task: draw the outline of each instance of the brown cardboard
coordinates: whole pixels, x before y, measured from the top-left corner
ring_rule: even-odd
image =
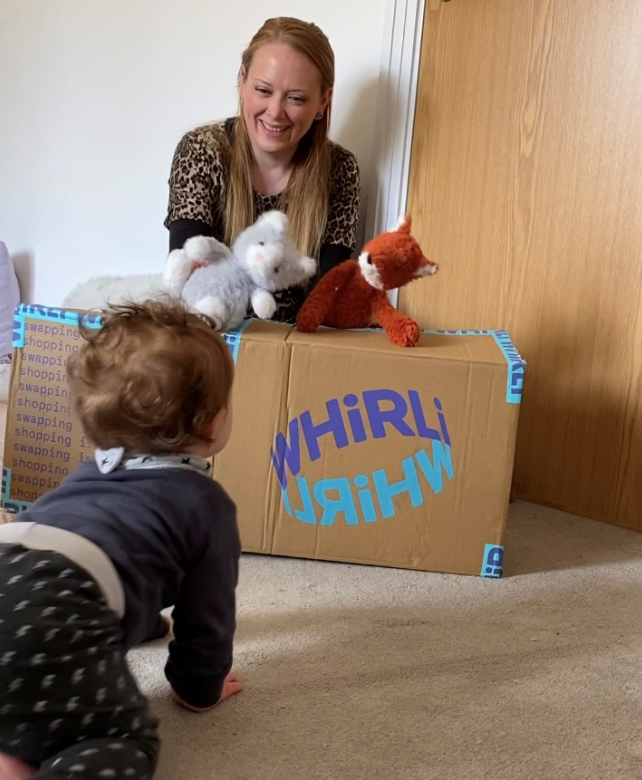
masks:
[[[289,364],[289,351],[284,347],[291,328],[282,325],[260,321],[250,323],[242,338],[236,359],[235,380],[232,403],[234,421],[232,435],[222,457],[216,458],[214,464],[215,477],[226,489],[239,506],[238,520],[244,551],[269,554],[278,508],[278,497],[269,488],[273,479],[268,445],[267,457],[259,457],[259,442],[270,442],[283,424],[287,400]]]
[[[496,577],[502,575],[504,538],[524,367],[505,332],[426,332],[415,349],[395,348],[381,331],[336,331],[324,328],[309,336],[275,323],[252,321],[226,337],[237,366],[233,397],[234,427],[229,446],[214,460],[214,474],[236,502],[244,551]],[[71,413],[64,373],[65,356],[78,347],[77,312],[22,305],[17,309],[14,367],[10,394],[1,504],[16,510],[53,487],[90,452]],[[388,487],[406,479],[410,489],[391,495]]]
[[[92,457],[92,451],[83,436],[79,423],[72,414],[70,392],[66,382],[65,368],[67,357],[79,348],[78,312],[20,303],[14,316],[14,352],[9,393],[2,475],[1,506],[14,512],[26,508],[40,496],[53,489],[84,460]],[[86,320],[96,326],[97,318],[91,315]]]

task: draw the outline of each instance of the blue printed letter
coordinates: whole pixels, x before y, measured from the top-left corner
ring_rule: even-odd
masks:
[[[295,476],[299,473],[301,466],[298,419],[296,418],[289,423],[289,431],[290,443],[289,447],[285,436],[280,433],[277,435],[275,444],[276,450],[271,449],[271,457],[282,489],[285,490],[287,484],[286,465],[288,466],[292,475]]]
[[[418,435],[423,438],[429,438],[438,441],[441,437],[438,431],[427,426],[419,392],[411,389],[408,393]]]
[[[347,447],[349,442],[344,421],[338,400],[334,399],[326,402],[326,406],[328,413],[328,420],[317,425],[312,424],[311,414],[308,410],[300,415],[301,425],[311,461],[317,461],[321,456],[318,441],[320,437],[329,433],[333,434],[335,442],[337,448]]]
[[[404,420],[409,409],[403,396],[392,390],[383,390],[374,390],[364,391],[363,397],[371,428],[374,438],[386,438],[385,423],[390,423],[400,433],[404,436],[415,437],[415,433]],[[383,410],[379,407],[381,401],[390,401],[393,405],[393,409]]]
[[[303,510],[294,510],[295,517],[299,520],[306,523],[316,525],[317,521],[312,499],[306,478],[298,477],[297,482],[303,505]]]
[[[402,463],[405,479],[397,483],[389,484],[384,470],[375,471],[372,475],[384,519],[394,516],[395,510],[392,497],[405,492],[409,493],[412,506],[417,507],[423,503],[423,498],[414,461],[412,457],[405,459]]]
[[[344,478],[320,480],[314,487],[314,494],[315,498],[324,511],[321,520],[321,526],[333,525],[336,515],[343,511],[347,525],[358,525],[358,518],[349,480]],[[326,493],[335,489],[338,493],[338,499],[329,499]]]
[[[423,450],[416,454],[417,461],[423,473],[435,494],[439,493],[443,487],[443,477],[441,469],[443,468],[448,478],[452,480],[453,474],[453,466],[450,447],[445,445],[440,441],[433,441],[432,446],[433,462],[431,463],[426,452]]]

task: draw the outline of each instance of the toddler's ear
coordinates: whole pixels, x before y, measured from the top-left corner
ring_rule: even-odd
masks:
[[[222,407],[216,415],[212,421],[210,429],[211,437],[212,439],[216,440],[220,434],[226,423],[228,414],[228,409]]]

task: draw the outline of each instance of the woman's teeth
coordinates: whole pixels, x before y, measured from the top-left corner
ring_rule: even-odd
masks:
[[[268,131],[273,132],[283,132],[287,129],[286,127],[274,126],[270,125],[264,121],[260,120],[262,124]]]

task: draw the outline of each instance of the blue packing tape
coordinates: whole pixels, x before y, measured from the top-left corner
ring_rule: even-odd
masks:
[[[508,364],[508,369],[506,399],[509,404],[521,404],[526,363],[522,358],[513,343],[507,331],[503,330],[427,330],[423,333],[448,336],[489,336],[493,338]]]
[[[481,572],[481,577],[494,578],[500,578],[503,573],[504,545],[486,544],[485,547]]]
[[[241,323],[236,329],[221,334],[226,342],[232,354],[234,364],[236,364],[240,345],[243,334],[254,318],[248,318]]]
[[[81,313],[72,310],[21,303],[17,305],[14,311],[14,317],[12,347],[22,349],[25,345],[25,322],[27,318],[32,320],[77,326],[81,317],[84,324],[90,327],[97,328],[101,326],[100,316],[92,313]]]
[[[0,495],[0,507],[12,513],[16,513],[27,510],[32,504],[28,502],[17,501],[10,498],[11,482],[12,473],[10,468],[4,467],[2,469],[2,475]]]
[[[515,404],[521,403],[526,362],[521,357],[513,344],[507,331],[503,330],[422,330],[426,334],[449,336],[488,336],[493,338],[508,364],[508,371],[506,399],[508,403]],[[350,329],[356,332],[383,332],[383,328],[377,327]],[[320,326],[320,329],[333,330],[325,326]]]

